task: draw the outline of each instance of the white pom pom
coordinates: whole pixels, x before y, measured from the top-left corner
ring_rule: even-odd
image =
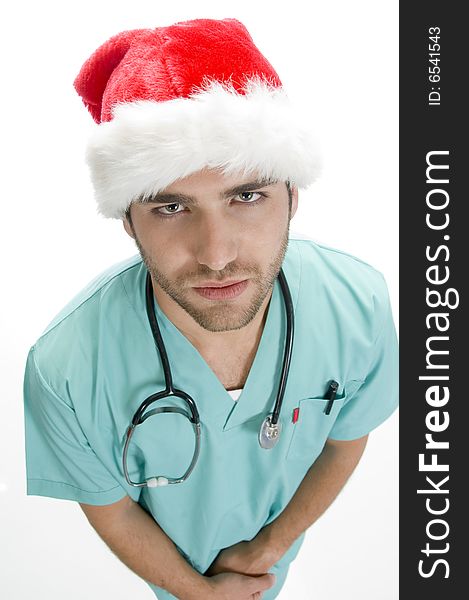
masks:
[[[146,483],[149,488],[155,488],[158,486],[158,482],[157,478],[153,477],[153,478],[148,479]]]
[[[158,486],[164,486],[168,485],[168,479],[165,477],[160,476],[159,478],[158,476]]]

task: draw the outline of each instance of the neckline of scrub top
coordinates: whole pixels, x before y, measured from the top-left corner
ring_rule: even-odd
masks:
[[[243,388],[237,388],[239,389],[231,390],[227,390],[227,391],[234,401],[237,401],[239,397],[242,392]]]
[[[153,297],[155,310],[171,366],[174,386],[190,394],[196,403],[202,423],[208,418],[213,425],[226,431],[257,417],[271,413],[276,399],[283,359],[285,339],[286,319],[282,291],[277,277],[274,283],[272,294],[267,310],[267,315],[258,348],[240,397],[235,403],[214,372],[196,348],[171,321],[160,308],[154,293]],[[292,261],[297,265],[300,260],[300,254],[298,249],[289,245],[290,251],[295,253],[294,258],[287,252],[282,266],[291,292],[294,307],[298,296],[300,268],[293,266]],[[144,291],[146,272],[144,268],[142,285]]]

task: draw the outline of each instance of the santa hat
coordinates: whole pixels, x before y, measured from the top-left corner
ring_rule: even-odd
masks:
[[[287,98],[277,73],[255,45],[244,25],[235,19],[197,19],[159,28],[125,31],[111,38],[96,50],[84,64],[73,85],[98,125],[88,143],[87,158],[99,211],[105,217],[122,218],[132,201],[144,200],[179,179],[205,168],[218,168],[227,175],[256,173],[262,178],[287,181],[299,187],[305,187],[316,179],[319,167],[314,138],[308,130],[308,118],[302,118]]]

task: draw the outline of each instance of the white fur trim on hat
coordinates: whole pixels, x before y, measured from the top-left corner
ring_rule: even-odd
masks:
[[[307,122],[290,103],[283,89],[273,87],[263,80],[251,80],[246,87],[246,95],[239,94],[233,88],[219,82],[212,82],[189,97],[160,102],[142,100],[114,106],[112,120],[99,124],[88,143],[87,156],[99,211],[104,217],[121,218],[132,201],[146,198],[161,191],[175,181],[205,168],[220,168],[226,175],[255,173],[264,178],[288,181],[299,187],[306,187],[316,179],[319,173],[319,157],[314,137],[307,127]]]

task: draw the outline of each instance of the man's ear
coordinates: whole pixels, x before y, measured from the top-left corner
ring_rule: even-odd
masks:
[[[291,217],[289,218],[293,218],[297,210],[298,206],[298,189],[296,186],[292,186],[291,189],[292,200]]]
[[[122,219],[124,228],[127,233],[131,238],[135,239],[135,237],[131,226],[127,218],[128,217],[125,217]]]

